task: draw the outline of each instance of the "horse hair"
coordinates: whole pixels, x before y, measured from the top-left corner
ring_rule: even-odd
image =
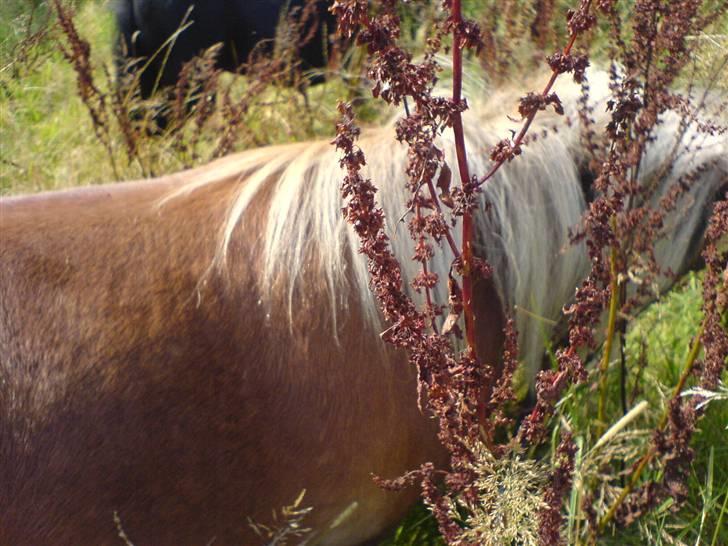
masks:
[[[563,77],[556,89],[570,123],[551,113],[539,114],[530,132],[544,135],[525,146],[522,156],[509,163],[483,188],[479,203],[484,213],[477,215],[476,251],[493,265],[494,283],[505,313],[515,316],[521,356],[531,386],[541,365],[544,349],[577,285],[590,270],[584,244],[571,244],[568,230],[577,227],[593,196],[589,182],[595,175],[583,169],[590,159],[582,142],[577,113],[580,88]],[[168,200],[236,173],[241,181],[221,235],[216,265],[225,264],[234,230],[244,229],[246,212],[253,199],[264,189],[271,192],[266,229],[262,237],[264,267],[260,282],[264,295],[283,288],[288,295],[289,312],[297,303],[295,295],[305,293],[304,279],[313,271],[325,278],[336,338],[338,315],[346,313],[349,291],[355,291],[368,318],[379,328],[384,328],[368,283],[367,264],[357,252],[358,239],[342,217],[339,187],[343,176],[335,149],[326,141],[258,149],[223,159],[171,195]],[[682,117],[667,111],[642,164],[640,179],[644,184],[659,173],[665,173],[650,200],[655,205],[678,178],[710,162],[719,167],[707,170],[666,221],[668,235],[656,245],[658,261],[664,271],[683,272],[692,264],[697,250],[692,235],[709,214],[707,205],[725,181],[727,149],[726,137],[701,133],[693,123],[681,131]],[[404,182],[407,148],[396,142],[392,124],[365,132],[359,143],[367,158],[365,173],[379,188],[379,202],[385,211],[392,248],[403,264],[403,279],[409,283],[417,273],[419,265],[409,259],[414,253],[413,244],[401,219],[406,211]],[[511,89],[488,93],[482,82],[470,81],[469,105],[464,120],[470,172],[485,173],[489,165],[488,150],[515,126],[502,105],[516,103],[517,92]],[[610,119],[605,106],[609,94],[607,73],[591,69],[589,79],[596,126],[602,129]],[[430,262],[430,269],[441,277],[447,274],[453,257],[445,244]],[[454,137],[448,130],[439,138],[449,165],[455,165]],[[448,301],[441,282],[433,293],[438,302]],[[668,286],[672,279],[666,276],[659,281],[662,288]],[[453,230],[459,245],[459,230]]]

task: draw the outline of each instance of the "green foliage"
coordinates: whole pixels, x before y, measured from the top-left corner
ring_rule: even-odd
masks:
[[[601,454],[582,464],[581,473],[584,480],[598,480],[595,466],[622,460],[622,468],[627,472],[642,453],[647,435],[658,421],[684,366],[691,343],[702,322],[702,286],[699,274],[691,273],[686,279],[631,321],[625,345],[627,407],[631,408],[641,401],[646,401],[647,407],[612,440],[600,448]],[[717,401],[708,405],[692,441],[695,456],[688,478],[689,500],[678,510],[670,503],[663,503],[659,509],[642,517],[637,524],[616,531],[613,535],[600,538],[600,544],[670,544],[673,538],[689,543],[709,543],[714,532],[720,545],[728,542],[728,529],[717,527],[721,504],[728,493],[728,445],[725,441],[728,421],[728,402]],[[559,418],[569,423],[572,429],[586,432],[576,438],[580,450],[577,456],[585,459],[594,451],[587,432],[596,426],[594,419],[596,412],[595,394],[590,387],[596,382],[593,376],[587,384],[573,389],[561,400]],[[608,383],[607,414],[610,425],[618,421],[622,413],[622,394],[619,356],[613,352]],[[570,527],[578,527],[583,516],[579,507],[583,494],[577,481],[569,509]],[[653,468],[645,477],[660,477],[661,468]],[[613,493],[612,486],[603,485],[602,492],[606,497]]]
[[[728,494],[728,447],[726,427],[728,423],[728,402],[722,400],[707,405],[705,414],[698,424],[698,429],[692,441],[695,455],[688,482],[690,499],[677,513],[673,513],[667,508],[653,517],[653,521],[642,522],[641,526],[664,530],[671,536],[690,543],[710,544],[714,533],[717,537],[717,544],[728,544],[728,527],[716,525],[720,514],[720,505]],[[702,286],[699,274],[690,274],[685,280],[658,303],[651,306],[636,320],[627,340],[627,350],[630,360],[636,362],[644,358],[647,364],[644,373],[643,391],[641,397],[648,399],[653,407],[661,403],[668,388],[676,383],[688,351],[688,346],[702,320],[701,306]],[[656,544],[665,540],[656,536]]]
[[[421,504],[417,504],[402,521],[390,538],[380,542],[380,546],[444,546],[445,542],[440,536],[438,531],[437,522],[427,508]]]
[[[10,59],[10,54],[18,43],[30,32],[37,31],[45,22],[49,16],[47,4],[40,0],[5,0],[0,6],[0,50],[2,54],[3,67]]]
[[[90,128],[87,114],[75,91],[75,74],[57,48],[58,35],[45,2],[40,4],[34,16],[35,23],[29,32],[20,31],[30,16],[30,12],[20,13],[14,19],[14,32],[1,41],[0,58],[5,59],[15,55],[14,61],[7,63],[0,77],[0,193],[40,191],[101,181],[110,178],[104,155]],[[94,60],[110,59],[113,29],[111,15],[102,3],[88,2],[79,13],[79,26],[83,27],[87,39],[93,44]],[[10,2],[1,9],[10,11],[21,4],[26,7],[28,2]],[[37,40],[33,39],[34,33],[45,31]],[[30,50],[29,55],[19,55],[26,47]]]

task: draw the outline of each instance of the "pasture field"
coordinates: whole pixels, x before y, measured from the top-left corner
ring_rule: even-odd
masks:
[[[339,98],[355,99],[358,115],[368,123],[380,123],[391,113],[370,98],[355,72],[333,75],[326,84],[309,88],[306,97],[294,88],[274,84],[258,86],[255,77],[219,76],[216,89],[218,107],[204,120],[192,113],[179,132],[151,137],[144,127],[132,130],[131,138],[114,110],[112,51],[114,31],[108,0],[75,1],[75,25],[82,38],[91,44],[91,68],[97,92],[90,100],[103,114],[103,124],[94,126],[77,86],[77,73],[60,49],[69,47],[52,10],[41,0],[2,0],[0,7],[0,195],[29,193],[97,183],[144,178],[200,165],[223,153],[276,143],[331,137],[338,114],[335,106]],[[728,545],[728,390],[708,404],[692,443],[696,454],[687,479],[688,501],[676,511],[669,500],[631,526],[600,539],[600,544]],[[636,422],[635,435],[646,434],[657,419],[688,355],[692,338],[701,323],[702,272],[695,272],[680,281],[675,288],[629,323],[625,346],[630,376],[642,378],[631,396],[649,403]],[[392,546],[443,544],[437,533],[437,524],[425,508],[419,505],[383,545]],[[695,72],[709,72],[720,57],[728,55],[728,15],[720,12],[708,33],[693,38],[703,44],[694,60]],[[533,43],[512,40],[512,66],[498,65],[496,60],[483,60],[501,71],[493,80],[513,80],[534,57]],[[561,418],[577,423],[590,418],[581,411],[591,393],[588,384],[570,389],[558,405]],[[582,493],[576,486],[568,502],[569,532],[574,529]],[[406,19],[413,45],[422,41],[418,23],[429,15],[423,11]],[[608,405],[614,409],[620,405],[620,385],[614,373],[608,387]],[[723,64],[715,88],[720,92],[728,92],[728,70]],[[476,16],[482,5],[474,0],[465,3],[467,13]],[[560,15],[572,1],[559,0],[555,4]],[[597,58],[600,54],[601,37],[593,39]],[[565,34],[556,30],[549,39],[558,42]],[[614,449],[635,449],[627,441]],[[511,2],[515,7],[533,3]]]
[[[223,130],[224,118],[237,120],[233,131],[225,135],[235,142],[230,151],[263,145],[330,135],[336,114],[336,98],[347,91],[338,85],[319,86],[308,90],[308,108],[305,107],[303,95],[294,89],[278,86],[268,86],[250,100],[245,100],[253,85],[241,78],[236,81],[228,74],[223,74],[219,85],[235,108],[245,109],[216,113],[200,130],[191,121],[183,133],[171,138],[151,138],[142,130],[135,135],[138,152],[128,157],[122,129],[112,111],[111,92],[113,88],[112,43],[114,39],[114,25],[108,2],[80,1],[76,7],[75,23],[81,36],[90,43],[94,83],[103,95],[107,127],[101,130],[109,132],[107,144],[102,143],[96,135],[87,110],[76,90],[76,74],[59,49],[62,38],[60,30],[47,24],[52,15],[45,2],[37,2],[37,7],[29,13],[29,7],[35,3],[12,0],[1,5],[0,46],[2,109],[0,113],[3,167],[0,176],[0,193],[11,193],[46,190],[92,183],[132,179],[171,172],[207,162],[213,156]],[[195,143],[194,150],[180,144],[193,139]]]

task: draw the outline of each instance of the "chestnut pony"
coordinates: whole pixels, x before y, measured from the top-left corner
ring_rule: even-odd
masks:
[[[271,525],[271,512],[291,503],[305,489],[303,505],[313,507],[303,523],[312,528],[308,544],[358,544],[374,538],[399,520],[418,492],[386,493],[372,484],[371,473],[391,478],[428,460],[444,463],[432,421],[417,410],[415,380],[404,355],[382,346],[378,334],[384,326],[367,288],[366,264],[357,252],[357,239],[341,219],[337,154],[326,141],[250,150],[193,170],[155,179],[2,199],[0,211],[0,545],[117,545],[120,526],[135,545],[244,545],[260,543],[247,519]],[[583,176],[588,160],[577,123],[529,143],[522,157],[507,165],[482,193],[491,208],[479,216],[477,246],[496,268],[492,281],[477,286],[478,350],[485,361],[498,362],[504,312],[516,311],[524,364],[533,379],[552,323],[534,317],[556,320],[589,266],[582,248],[568,244],[567,229],[577,223],[587,204],[588,176]],[[641,168],[643,180],[658,184],[655,200],[682,174],[707,166],[668,222],[669,234],[657,249],[662,265],[678,272],[695,259],[712,200],[726,179],[726,138],[703,135],[668,112]],[[368,174],[381,188],[379,196],[390,221],[402,217],[406,195],[401,184],[407,151],[395,143],[391,126],[364,134],[360,143],[368,158]],[[472,172],[485,171],[488,147],[502,137],[511,125],[501,107],[519,94],[501,92],[480,103],[473,98],[465,122]],[[391,221],[391,242],[401,258],[413,255],[406,229]],[[579,89],[566,82],[559,93],[573,119]],[[607,91],[605,76],[591,74],[593,96]],[[432,270],[446,272],[451,259],[445,251],[433,260]],[[539,133],[557,121],[545,113],[532,130]],[[653,180],[668,155],[674,165],[661,180]],[[451,134],[441,139],[453,165]],[[404,276],[411,280],[416,271],[406,265]]]

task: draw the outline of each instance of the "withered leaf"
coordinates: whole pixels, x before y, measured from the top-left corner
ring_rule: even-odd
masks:
[[[462,292],[455,278],[450,273],[448,276],[448,298],[450,309],[450,311],[444,322],[442,330],[442,335],[447,335],[451,333],[455,334],[458,338],[462,338],[462,334],[461,330],[457,324],[458,320],[463,309],[462,300]]]
[[[452,209],[454,206],[454,202],[450,194],[450,188],[452,177],[452,172],[446,162],[444,162],[441,168],[436,185],[440,190],[440,200],[448,207]]]
[[[443,162],[438,178],[436,185],[441,191],[442,193],[449,194],[450,192],[450,187],[452,176],[451,170],[446,162]]]
[[[462,292],[458,283],[456,279],[452,275],[452,273],[448,273],[448,299],[449,303],[452,308],[458,309],[462,308]]]
[[[449,313],[444,322],[442,329],[442,334],[445,335],[452,333],[458,337],[458,338],[462,338],[462,333],[460,328],[457,323],[459,319],[460,313]]]

